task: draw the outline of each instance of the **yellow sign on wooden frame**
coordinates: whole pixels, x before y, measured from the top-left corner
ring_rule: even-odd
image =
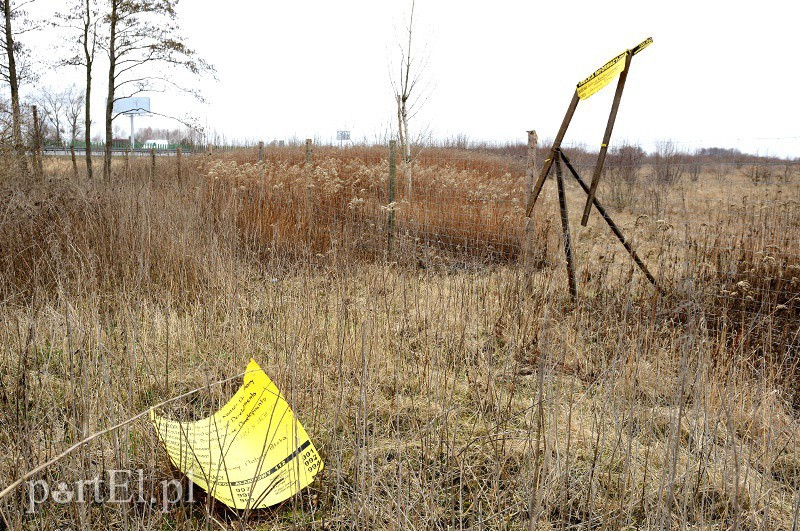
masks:
[[[577,93],[580,99],[585,100],[606,86],[624,70],[627,54],[635,55],[654,42],[652,38],[648,38],[637,46],[618,55],[577,85]]]

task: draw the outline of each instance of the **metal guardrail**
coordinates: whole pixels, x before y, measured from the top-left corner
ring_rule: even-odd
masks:
[[[133,156],[146,156],[151,153],[151,149],[139,148],[132,150],[128,148],[122,148],[112,147],[112,155],[123,155],[129,152]],[[48,146],[42,148],[43,155],[67,156],[71,155],[71,149],[67,147]],[[165,149],[155,149],[156,155],[177,155],[177,149]],[[189,154],[203,152],[201,148],[195,148],[181,147],[182,154]],[[102,156],[105,152],[105,148],[101,146],[97,147],[91,147],[91,154]],[[85,155],[86,147],[76,147],[75,150],[76,155]]]

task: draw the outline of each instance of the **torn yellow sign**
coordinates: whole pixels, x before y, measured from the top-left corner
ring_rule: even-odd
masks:
[[[196,484],[222,503],[237,509],[254,509],[267,507],[287,499],[312,482],[314,477],[323,467],[323,463],[308,435],[275,385],[255,361],[251,359],[239,390],[222,408],[209,418],[192,422],[171,421],[151,413],[151,418],[173,464]]]
[[[608,62],[592,74],[577,85],[577,92],[580,99],[587,99],[610,83],[612,80],[624,70],[627,54],[635,55],[654,42],[651,37],[644,41],[632,49],[623,52]]]

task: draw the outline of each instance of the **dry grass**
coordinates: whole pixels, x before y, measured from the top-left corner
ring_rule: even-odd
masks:
[[[397,236],[392,254],[386,254],[386,151],[377,147],[316,153],[313,168],[306,168],[302,151],[270,152],[267,164],[253,164],[254,152],[184,159],[184,183],[176,183],[173,159],[163,158],[153,182],[143,159],[110,183],[71,182],[69,165],[50,160],[46,185],[5,181],[0,187],[0,425],[0,485],[4,485],[84,436],[129,417],[166,398],[241,372],[250,355],[256,358],[284,392],[327,464],[311,488],[278,507],[247,515],[232,512],[204,498],[163,511],[159,504],[43,504],[27,515],[25,488],[0,502],[0,528],[239,529],[527,528],[538,529],[793,529],[800,505],[800,410],[796,382],[798,356],[798,244],[798,178],[764,185],[741,175],[661,188],[658,212],[633,210],[614,215],[670,293],[660,299],[633,268],[595,216],[586,230],[573,224],[582,295],[576,308],[568,300],[554,213],[554,184],[549,182],[534,220],[535,268],[520,264],[522,172],[517,160],[445,150],[416,166],[412,199],[407,199],[398,170]],[[48,469],[40,478],[56,482],[91,478],[109,469],[144,469],[149,493],[162,478],[177,477],[147,421],[101,438]],[[214,386],[166,411],[183,419],[205,416],[226,400],[237,385]],[[581,194],[568,185],[570,212],[579,213]]]

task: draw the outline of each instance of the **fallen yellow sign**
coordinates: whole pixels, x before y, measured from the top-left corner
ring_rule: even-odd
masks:
[[[323,467],[323,462],[301,424],[295,419],[291,409],[275,385],[255,361],[251,359],[240,388],[230,401],[209,418],[192,422],[171,421],[151,413],[151,418],[173,464],[196,484],[222,503],[237,509],[254,509],[267,507],[285,500],[310,484],[315,476]]]
[[[606,86],[618,75],[624,70],[627,54],[635,55],[654,42],[651,37],[644,41],[632,49],[623,52],[608,62],[592,74],[577,85],[577,91],[579,98],[583,100],[588,98]]]

